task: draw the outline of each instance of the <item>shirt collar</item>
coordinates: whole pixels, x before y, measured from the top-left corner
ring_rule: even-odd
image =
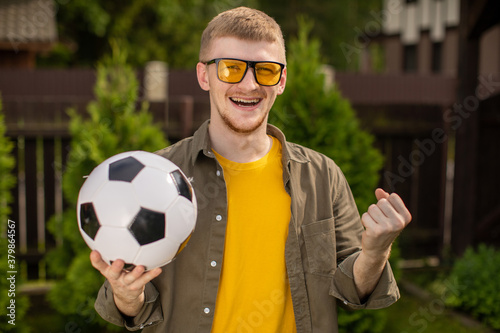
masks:
[[[268,124],[267,127],[267,133],[277,138],[281,143],[283,148],[282,149],[283,161],[288,165],[289,161],[294,161],[300,163],[306,163],[310,160],[303,154],[301,150],[299,150],[295,144],[287,143],[286,138],[283,132],[274,125]]]
[[[205,155],[212,158],[214,157],[211,146],[208,129],[210,120],[205,121],[193,135],[193,141],[192,160],[194,165],[201,151]]]
[[[282,131],[273,125],[269,124],[267,126],[267,133],[277,138],[281,142],[283,149],[282,153],[284,162],[285,162],[287,166],[290,161],[294,161],[300,163],[306,163],[310,161],[297,146],[298,145],[287,143],[285,136]],[[207,157],[214,158],[214,153],[213,155],[208,129],[209,131],[209,124],[210,120],[206,120],[195,133],[193,137],[193,141],[192,160],[194,165],[201,152]]]

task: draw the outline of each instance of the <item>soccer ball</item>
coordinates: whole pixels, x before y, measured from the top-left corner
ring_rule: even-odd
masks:
[[[142,264],[148,270],[165,265],[175,258],[186,243],[194,229],[197,215],[197,205],[194,191],[189,181],[180,169],[172,162],[158,155],[142,151],[120,153],[104,161],[92,171],[80,189],[77,205],[78,226],[83,239],[92,250],[97,250],[108,264],[120,258],[126,263],[125,269],[129,269]]]

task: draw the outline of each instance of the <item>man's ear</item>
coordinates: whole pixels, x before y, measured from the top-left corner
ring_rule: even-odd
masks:
[[[198,82],[202,90],[209,91],[210,89],[208,77],[208,73],[207,69],[208,67],[205,63],[198,62],[196,68]]]
[[[278,95],[279,95],[283,94],[284,90],[285,90],[287,74],[287,70],[286,66],[283,70],[283,72],[280,81],[278,85]]]

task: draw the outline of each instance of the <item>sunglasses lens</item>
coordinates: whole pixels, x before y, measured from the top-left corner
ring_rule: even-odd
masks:
[[[241,81],[247,71],[247,62],[233,59],[220,59],[218,62],[218,78],[222,81],[228,83],[237,83]],[[280,64],[269,62],[256,62],[254,69],[257,82],[261,85],[268,86],[272,86],[277,84],[281,78],[282,68]]]
[[[221,59],[218,64],[218,76],[221,81],[229,83],[236,83],[242,80],[244,73],[245,75],[247,65],[246,62],[235,60]]]
[[[257,63],[255,66],[255,71],[258,83],[262,85],[269,86],[275,85],[280,81],[281,75],[282,70],[280,65],[275,63],[268,63],[262,62],[264,63]]]

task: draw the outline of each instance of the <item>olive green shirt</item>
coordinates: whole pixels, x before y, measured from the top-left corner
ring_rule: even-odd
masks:
[[[290,286],[297,329],[297,333],[316,332],[338,332],[337,305],[353,309],[373,309],[387,307],[399,299],[399,291],[388,262],[376,287],[364,304],[359,299],[353,279],[353,266],[361,248],[361,234],[363,229],[354,200],[346,180],[339,168],[331,159],[310,149],[286,141],[282,132],[272,125],[268,125],[268,133],[282,141],[283,183],[291,198],[291,218],[284,256]],[[223,172],[212,151],[208,134],[209,124],[207,120],[194,135],[156,153],[176,163],[192,181],[198,204],[198,215],[196,227],[189,243],[173,262],[163,267],[162,274],[146,285],[144,306],[136,318],[123,317],[114,304],[112,290],[107,280],[101,287],[95,305],[96,310],[105,320],[132,330],[144,329],[143,333],[164,332],[210,332],[212,323],[223,258],[227,215],[227,198]]]

